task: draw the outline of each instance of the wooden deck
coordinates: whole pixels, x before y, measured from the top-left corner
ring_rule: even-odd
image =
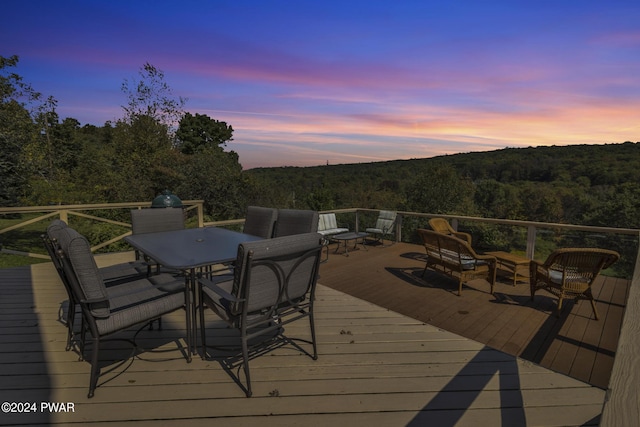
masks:
[[[457,296],[457,282],[431,270],[422,278],[424,266],[422,246],[397,244],[383,248],[376,248],[351,254],[347,257],[335,255],[321,268],[321,281],[325,285],[413,318],[473,340],[511,355],[517,356],[606,390],[612,368],[630,281],[602,276],[597,279],[594,289],[600,320],[594,320],[590,304],[586,301],[568,302],[559,319],[554,315],[557,299],[544,291],[539,291],[532,303],[527,280],[520,282],[514,287],[510,278],[499,276],[493,296],[489,292],[489,284],[483,280],[475,280],[464,286],[462,296]]]
[[[455,296],[453,282],[435,275],[421,281],[420,246],[397,244],[390,247],[353,251],[349,257],[331,254],[329,261],[322,265],[316,312],[320,358],[316,362],[287,346],[251,361],[255,397],[248,399],[217,361],[196,358],[189,365],[183,357],[184,316],[178,313],[165,317],[162,331],[140,331],[135,342],[149,350],[130,358],[131,346],[126,342],[114,340],[103,354],[103,375],[93,400],[86,398],[90,364],[78,360],[77,353],[64,351],[66,329],[58,320],[58,313],[66,295],[51,264],[0,270],[0,401],[5,402],[35,402],[38,409],[36,413],[0,414],[0,425],[116,422],[120,425],[189,425],[260,426],[329,425],[447,426],[460,425],[598,425],[607,383],[616,342],[613,331],[618,329],[626,291],[623,282],[607,279],[600,282],[598,298],[601,322],[588,320],[590,305],[579,303],[559,320],[549,315],[554,301],[542,294],[533,305],[526,298],[525,286],[498,285],[496,297],[489,296],[487,283],[475,282],[464,288],[462,297]],[[74,412],[41,412],[41,402],[73,402]],[[210,315],[209,340],[228,336],[228,332]],[[306,322],[288,327],[286,335],[308,337]],[[103,266],[132,258],[132,254],[98,257]]]

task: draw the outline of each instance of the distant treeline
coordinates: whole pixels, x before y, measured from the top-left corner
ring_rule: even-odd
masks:
[[[488,152],[467,153],[430,158],[359,164],[307,167],[258,168],[244,172],[253,188],[262,188],[252,203],[275,206],[327,210],[352,207],[399,210],[435,214],[445,214],[623,228],[640,228],[640,143],[625,142],[620,144],[509,148]],[[554,248],[596,246],[617,250],[623,257],[614,267],[617,275],[630,276],[633,271],[638,245],[637,239],[627,235],[559,232],[547,230],[537,238],[535,258],[543,261]],[[499,227],[470,223],[461,225],[463,230],[471,233],[476,250],[490,250],[525,251],[526,230],[521,227]],[[416,228],[428,226],[425,220],[406,218],[403,223],[402,232],[403,240],[417,243]]]
[[[400,160],[383,162],[309,167],[258,168],[243,172],[264,189],[261,193],[266,204],[285,205],[323,210],[353,207],[398,209],[432,213],[476,215],[486,217],[633,228],[640,226],[640,143],[627,142],[618,144],[508,148],[494,151],[456,154],[423,159]]]

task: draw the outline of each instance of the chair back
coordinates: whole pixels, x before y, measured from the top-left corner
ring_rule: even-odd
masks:
[[[470,246],[472,242],[472,236],[467,233],[458,231],[453,228],[446,219],[442,218],[430,218],[429,223],[430,227],[436,232],[446,235],[453,236],[466,241]]]
[[[273,208],[260,207],[256,206],[249,206],[247,210],[243,231],[243,233],[265,238],[266,239],[270,238],[273,236],[275,225],[277,218],[278,210]]]
[[[68,301],[66,320],[69,331],[69,336],[67,344],[68,349],[71,342],[71,337],[73,333],[73,321],[75,314],[75,305],[77,300],[71,285],[65,273],[63,263],[58,253],[60,249],[59,238],[61,231],[67,227],[67,223],[59,219],[55,219],[48,225],[46,232],[41,237],[53,264],[67,293]]]
[[[240,300],[227,308],[232,315],[259,314],[267,318],[281,308],[294,306],[304,300],[313,299],[318,273],[318,269],[322,244],[322,236],[316,232],[244,243],[239,245],[232,292]]]
[[[396,219],[397,213],[393,211],[387,211],[383,210],[379,212],[378,220],[377,219],[375,228],[382,230],[386,233],[391,233],[393,229]]]
[[[58,270],[59,273],[62,274],[62,266],[58,257],[57,252],[59,245],[59,235],[61,230],[67,227],[67,223],[59,219],[56,219],[51,222],[47,228],[46,233],[41,236],[43,240],[44,245],[54,265]]]
[[[95,317],[102,318],[110,317],[110,310],[108,296],[104,281],[93,256],[89,242],[86,238],[70,227],[67,227],[60,230],[59,236],[62,259],[65,274],[71,287],[77,302],[88,301],[90,314]]]
[[[444,218],[432,218],[429,220],[429,224],[432,229],[437,232],[448,235],[452,235],[455,230],[451,226],[448,221]]]
[[[317,232],[318,228],[319,215],[317,211],[309,210],[283,209],[279,209],[275,226],[274,237],[281,237],[299,234],[313,233]]]
[[[317,231],[321,233],[324,231],[333,229],[337,228],[337,221],[336,217],[334,213],[325,213],[323,214],[319,214],[318,229]]]
[[[180,208],[147,208],[143,209],[135,209],[131,210],[132,234],[139,234],[156,232],[180,230],[185,228],[184,217],[184,211]]]
[[[602,270],[608,268],[619,259],[619,254],[615,251],[597,248],[563,248],[557,250],[550,254],[544,264],[544,267],[550,271],[557,274],[550,274],[551,280],[555,279],[559,282],[573,281],[581,279],[590,284],[598,275]]]
[[[428,256],[441,260],[445,262],[459,265],[464,269],[471,269],[475,267],[475,261],[478,255],[467,242],[454,236],[441,233],[436,231],[424,229],[418,229],[417,231],[422,241]]]

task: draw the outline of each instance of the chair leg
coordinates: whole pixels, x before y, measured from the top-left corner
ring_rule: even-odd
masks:
[[[246,378],[247,383],[246,394],[247,398],[252,396],[251,380],[250,377],[249,362],[248,345],[248,340],[246,336],[246,331],[243,331],[242,342],[242,347],[244,366],[244,370]]]
[[[592,308],[594,314],[595,320],[599,320],[598,312],[597,312],[595,300],[592,294],[590,289],[587,290],[589,291],[585,292],[585,294],[590,301]]]
[[[71,349],[74,336],[75,311],[76,306],[74,302],[69,301],[69,304],[67,308],[67,314],[66,318],[68,331],[67,340],[66,351],[69,351]]]
[[[556,315],[558,317],[560,317],[561,312],[563,303],[564,296],[560,295],[559,298],[557,306]]]
[[[424,275],[425,276],[429,266],[428,262],[425,266],[425,267],[422,274],[422,278],[424,279]]]
[[[80,340],[79,347],[79,352],[80,354],[79,361],[83,361],[84,359],[85,346],[86,338],[86,324],[83,316],[82,315],[81,322]]]
[[[310,312],[309,317],[310,323],[311,337],[312,341],[313,353],[312,359],[317,361],[318,357],[316,340],[315,327],[315,323],[314,319],[313,312]]]
[[[596,300],[592,299],[590,300],[594,315],[595,319],[595,320],[599,320],[599,318],[596,307],[595,301]]]
[[[201,358],[204,360],[207,356],[206,340],[205,321],[205,315],[204,311],[205,307],[203,299],[201,295],[199,297],[200,307],[198,307],[199,311],[200,329],[201,341]],[[194,336],[194,340],[196,339]]]
[[[91,367],[90,382],[89,390],[88,394],[88,398],[93,398],[95,390],[97,386],[97,382],[99,377],[100,371],[98,363],[99,363],[99,347],[100,343],[99,338],[94,338],[93,342]]]

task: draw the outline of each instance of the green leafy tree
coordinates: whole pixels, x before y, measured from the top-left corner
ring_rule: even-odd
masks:
[[[526,216],[525,220],[542,222],[559,223],[563,221],[564,215],[561,197],[559,193],[550,185],[546,183],[539,183],[527,182],[521,190],[522,208]]]
[[[513,219],[522,219],[522,204],[520,194],[518,188],[510,184],[504,184],[492,179],[479,180],[475,185],[475,205],[480,216],[496,218]]]
[[[205,201],[204,209],[209,218],[213,220],[220,220],[239,217],[245,213],[246,205],[247,183],[242,174],[242,168],[238,160],[238,155],[234,152],[224,152],[215,147],[201,147],[197,156],[184,156],[183,159],[180,184],[174,188],[174,192],[184,199],[201,199]]]
[[[17,204],[26,190],[27,163],[24,156],[26,147],[33,143],[37,136],[37,128],[33,120],[29,109],[41,98],[41,94],[33,90],[31,86],[24,82],[21,76],[11,71],[19,62],[19,57],[14,55],[9,57],[0,56],[0,206],[8,206]]]
[[[470,179],[462,176],[451,166],[442,165],[424,172],[419,176],[407,188],[406,200],[407,206],[410,210],[435,214],[472,214],[474,210],[474,188]]]
[[[121,88],[127,98],[127,104],[121,107],[125,110],[125,120],[132,124],[138,117],[144,116],[149,117],[170,128],[176,125],[184,114],[183,109],[187,99],[174,96],[172,90],[168,84],[164,79],[164,73],[149,63],[145,63],[139,71],[139,79],[124,80]]]
[[[172,168],[173,152],[166,126],[147,116],[139,116],[130,124],[123,121],[118,121],[113,129],[111,143],[114,156],[111,161],[113,169],[118,179],[113,184],[113,194],[115,200],[126,201],[149,200],[156,196],[168,179],[166,175],[172,176],[176,174],[176,169]]]
[[[184,98],[174,96],[170,87],[164,80],[164,73],[149,63],[145,63],[139,72],[139,80],[124,80],[122,87],[128,102],[123,108],[126,116],[121,120],[117,121],[111,135],[110,143],[113,151],[113,169],[120,178],[116,183],[113,193],[117,200],[122,201],[147,200],[152,198],[165,188],[180,181],[179,165],[180,159],[174,158],[172,129],[176,126],[183,114]]]
[[[180,121],[179,127],[176,133],[177,146],[183,154],[191,155],[196,153],[203,148],[209,147],[222,151],[228,141],[232,141],[233,132],[233,128],[225,122],[212,119],[206,115],[186,113]]]

